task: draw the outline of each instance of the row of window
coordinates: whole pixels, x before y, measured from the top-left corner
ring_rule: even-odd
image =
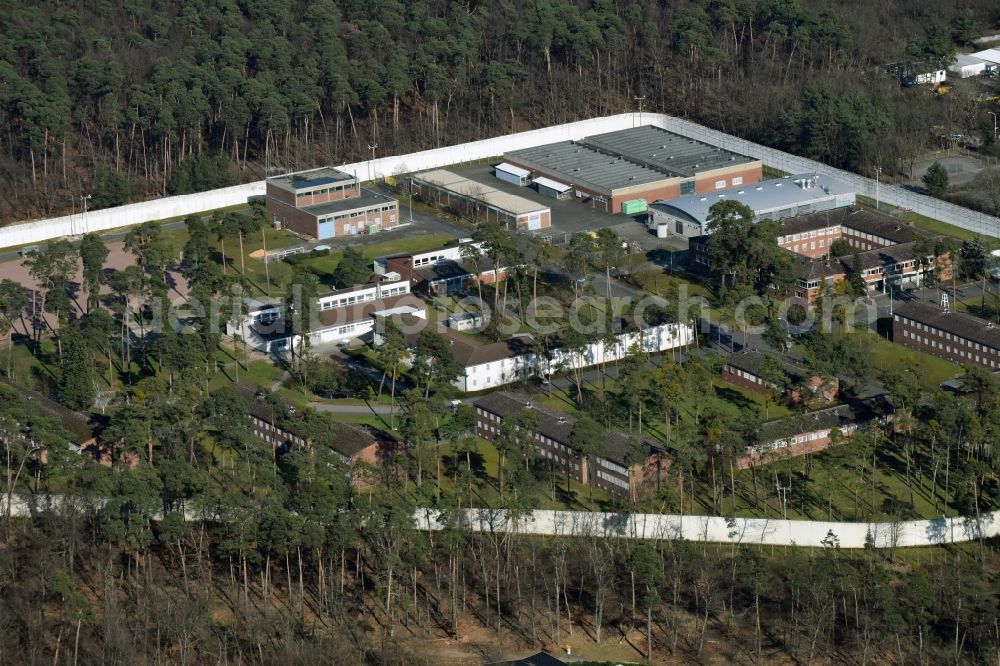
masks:
[[[453,253],[445,253],[447,254],[433,255],[423,255],[425,256],[414,257],[413,264],[415,267],[433,264],[443,261],[453,261],[457,259],[456,255]]]
[[[971,341],[967,339],[932,326],[920,323],[897,314],[894,319],[917,330],[927,332],[935,336],[951,341],[955,341],[957,345],[962,345],[978,351],[990,352],[996,354],[997,350],[987,345]],[[904,330],[904,337],[908,333]]]
[[[813,241],[808,244],[809,246],[808,248],[806,243],[801,244],[797,244],[793,245],[793,251],[797,253],[801,251],[812,250],[817,250],[817,241]],[[825,241],[821,239],[818,242],[818,247],[822,250],[825,246]]]
[[[602,471],[598,470],[597,475],[598,477],[606,482],[628,490],[629,486],[628,482],[618,477],[606,473]]]
[[[393,204],[381,206],[374,206],[341,213],[335,215],[319,218],[319,223],[330,222],[337,222],[364,217],[374,214],[389,212],[394,212],[397,204]],[[396,216],[393,214],[389,216],[389,222],[395,222]]]
[[[841,235],[841,227],[837,225],[815,230],[786,235],[778,238],[778,244],[795,241],[804,240],[822,235],[823,236],[833,235],[837,236]]]
[[[409,293],[409,289],[407,283],[399,286],[385,288],[380,290],[377,287],[366,290],[343,295],[339,297],[320,298],[318,302],[320,310],[324,311],[370,301],[380,298],[385,298]]]
[[[553,452],[553,449],[563,454],[572,453],[570,448],[555,441],[549,438],[536,433],[535,439],[546,446],[536,446],[542,456],[555,460],[564,465],[567,463],[566,457]],[[476,423],[479,430],[495,434],[499,431],[498,427],[481,420]],[[495,415],[477,408],[479,415],[498,423],[501,419]],[[580,467],[578,463],[572,463],[571,468],[578,470]]]
[[[728,371],[733,374],[753,383],[763,385],[765,384],[764,380],[758,376],[740,369],[730,366],[726,366]]]
[[[304,439],[254,416],[251,419],[255,426],[255,435],[260,438],[270,443],[277,443],[280,438],[280,442],[291,441],[300,446],[306,445]],[[276,433],[273,438],[267,433]]]
[[[370,301],[376,299],[376,293],[374,289],[371,290],[350,295],[346,295],[338,298],[322,299],[319,300],[319,306],[322,311],[343,307],[354,304]]]
[[[624,466],[609,460],[602,458],[597,458],[598,464],[605,468],[627,477],[628,473],[628,469]]]
[[[948,353],[955,354],[962,358],[974,361],[993,368],[997,367],[996,361],[975,353],[971,351],[967,351],[941,343],[923,336],[911,334],[908,330],[904,330],[903,335],[916,341]]]
[[[331,193],[341,192],[347,189],[352,189],[356,188],[356,184],[350,183],[351,184],[333,186],[325,188],[304,192],[296,192],[296,199],[303,199],[309,197],[325,195]]]

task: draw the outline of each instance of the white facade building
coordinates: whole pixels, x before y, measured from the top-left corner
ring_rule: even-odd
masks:
[[[449,339],[454,359],[462,369],[462,374],[453,384],[459,391],[467,393],[478,392],[503,386],[534,376],[547,377],[558,372],[588,367],[625,358],[635,346],[647,353],[656,353],[692,344],[695,334],[693,327],[687,324],[671,323],[619,334],[617,344],[606,345],[602,342],[591,343],[579,353],[572,354],[556,350],[547,358],[542,358],[536,351],[534,338],[529,334],[519,334],[507,340],[483,344],[472,337],[442,326],[436,327],[435,331]],[[406,330],[407,339],[413,344],[423,328],[418,322],[403,319],[402,323]],[[375,344],[380,344],[382,340],[376,335]]]
[[[983,74],[987,67],[987,62],[973,55],[960,54],[955,57],[955,61],[948,67],[949,71],[956,74],[961,78],[967,78]]]
[[[408,280],[404,280],[396,273],[388,273],[383,276],[386,281],[338,290],[319,295],[318,304],[320,311],[324,311],[388,297],[401,295],[410,293],[410,284]]]
[[[482,249],[482,244],[474,242],[469,238],[459,239],[458,245],[451,246],[429,251],[407,255],[412,258],[412,265],[414,269],[448,261],[459,262],[463,259],[463,251],[466,244],[471,248]],[[395,254],[378,257],[373,261],[373,271],[378,275],[393,275],[387,265],[387,260],[404,255]]]

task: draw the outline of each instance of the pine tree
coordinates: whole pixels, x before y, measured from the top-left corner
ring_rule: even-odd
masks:
[[[91,405],[95,398],[95,373],[90,349],[85,338],[74,323],[64,327],[60,332],[64,342],[64,351],[57,394],[59,401],[70,409],[82,409]]]
[[[937,197],[943,194],[949,188],[949,177],[946,168],[938,162],[936,160],[928,169],[922,178],[923,183],[928,194]]]

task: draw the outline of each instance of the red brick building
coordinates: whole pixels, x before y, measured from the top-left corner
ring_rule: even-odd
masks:
[[[782,395],[789,404],[811,404],[817,402],[828,402],[836,399],[839,388],[839,380],[835,377],[826,377],[812,372],[780,356],[772,356],[785,374],[784,388],[765,377],[766,372],[762,370],[769,355],[753,350],[747,350],[731,354],[722,369],[722,378],[729,383],[760,393],[767,393],[782,387]]]
[[[247,385],[237,385],[237,389],[243,394],[249,409],[248,416],[254,436],[281,452],[292,450],[308,450],[318,446],[328,447],[348,468],[352,486],[363,487],[370,485],[376,481],[375,471],[386,463],[395,450],[395,441],[389,436],[364,426],[337,422],[325,415],[311,415],[325,420],[328,427],[320,430],[320,434],[313,437],[305,435],[301,415],[297,415],[295,410],[259,387]]]
[[[898,344],[965,365],[976,364],[994,371],[1000,370],[1000,328],[992,322],[964,313],[954,312],[934,304],[914,301],[898,306],[894,311],[892,325],[892,341]]]
[[[951,279],[952,263],[949,253],[934,256],[931,241],[921,244],[918,233],[911,227],[891,217],[855,208],[845,207],[821,212],[785,218],[780,221],[781,231],[776,240],[779,246],[800,258],[797,268],[798,284],[793,293],[794,297],[811,305],[826,292],[835,293],[838,284],[848,279],[856,258],[861,270],[861,275],[870,290],[885,293],[891,290],[920,286],[932,280],[947,281]],[[693,271],[711,273],[707,244],[709,236],[699,235],[689,239],[689,265]],[[850,252],[841,256],[832,256],[831,245],[842,239]]]
[[[394,227],[399,223],[398,202],[394,199],[369,189],[361,188],[359,181],[352,175],[327,167],[270,178],[266,182],[266,207],[274,223],[295,232],[319,239],[325,239],[376,232]]]
[[[883,397],[879,396],[824,409],[795,415],[787,419],[770,421],[762,425],[759,444],[748,446],[744,454],[735,461],[739,469],[770,463],[781,459],[819,452],[831,446],[837,438],[845,439],[872,427],[885,426],[893,422],[893,408]]]

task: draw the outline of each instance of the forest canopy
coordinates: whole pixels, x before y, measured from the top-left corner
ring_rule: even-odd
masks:
[[[957,45],[997,20],[995,2],[973,0],[964,10],[925,1],[844,4],[779,0],[697,0],[663,3],[646,0],[507,0],[476,3],[384,0],[195,0],[38,4],[13,0],[0,17],[0,126],[5,146],[0,171],[0,222],[60,212],[81,192],[112,202],[123,192],[138,198],[188,190],[192,156],[222,156],[237,180],[257,179],[264,173],[364,158],[368,143],[378,143],[380,152],[398,153],[604,114],[643,108],[690,117],[714,127],[861,171],[873,161],[900,166],[929,140],[926,130],[951,102],[905,96],[884,65],[891,62],[946,59]]]

